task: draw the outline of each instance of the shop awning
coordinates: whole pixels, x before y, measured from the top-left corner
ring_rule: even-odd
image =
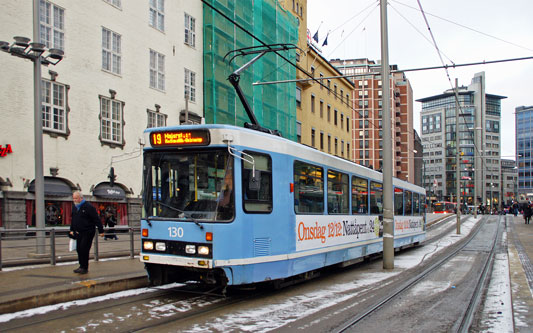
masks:
[[[112,186],[107,182],[103,182],[95,186],[93,191],[93,195],[99,197],[107,199],[110,199],[121,200],[126,198],[126,194],[123,188],[119,186],[116,185]]]
[[[59,178],[51,177],[44,177],[44,194],[48,196],[56,196],[60,197],[65,196],[72,196],[72,189],[68,183],[63,180]],[[35,181],[33,179],[28,188],[28,192],[35,193]]]

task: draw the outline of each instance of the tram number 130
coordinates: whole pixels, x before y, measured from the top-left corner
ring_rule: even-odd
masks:
[[[181,238],[183,237],[184,232],[183,228],[179,227],[168,227],[169,235],[169,237],[176,238],[176,237]]]

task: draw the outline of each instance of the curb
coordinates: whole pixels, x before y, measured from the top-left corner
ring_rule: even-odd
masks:
[[[0,304],[0,314],[16,312],[38,307],[76,300],[85,299],[111,293],[125,290],[145,287],[149,285],[148,277],[144,274],[135,276],[123,278],[119,280],[104,281],[98,282],[94,280],[88,280],[77,282],[73,287],[72,285],[68,288],[36,295],[34,295],[19,299],[10,300]]]

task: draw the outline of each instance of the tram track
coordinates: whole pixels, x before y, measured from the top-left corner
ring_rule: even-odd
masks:
[[[292,293],[296,289],[285,289],[280,293],[258,289],[251,291],[233,291],[227,296],[215,293],[211,290],[191,289],[190,286],[168,289],[162,289],[143,294],[81,306],[72,306],[66,310],[62,309],[42,315],[7,323],[2,331],[29,331],[39,329],[49,331],[79,331],[80,327],[70,326],[69,318],[79,318],[82,330],[104,331],[113,330],[124,332],[133,332],[174,330],[178,327],[190,327],[200,323],[210,322],[210,318],[224,318],[236,310],[249,308],[252,304],[257,305]],[[357,295],[357,300],[348,301],[353,304],[358,303],[356,307],[350,308],[353,312],[362,314],[360,319],[350,325],[353,320],[337,320],[326,331],[341,332],[359,330],[359,324],[374,315],[404,293],[445,264],[446,258],[442,258],[442,254],[451,260],[454,254],[462,251],[468,252],[467,246],[487,221],[488,217],[477,223],[470,233],[452,246],[448,246],[437,256],[430,256],[422,260],[423,264],[410,269],[392,279],[372,285],[366,285],[359,291],[353,290],[354,296]],[[443,235],[456,228],[454,224],[450,226],[449,220],[438,232]],[[436,247],[441,247],[437,242],[443,237],[438,235],[425,240],[424,245],[436,243]],[[479,299],[471,302],[471,313],[475,312]],[[316,283],[329,283],[330,279],[325,276]],[[314,287],[303,284],[302,289]],[[471,319],[466,319],[466,328]],[[435,266],[430,271],[429,266]],[[418,280],[414,275],[419,276]]]
[[[484,218],[476,226],[469,235],[448,249],[436,260],[429,260],[432,262],[427,262],[421,270],[412,275],[409,279],[402,283],[393,283],[384,296],[375,300],[356,316],[351,318],[338,327],[332,330],[332,332],[348,332],[361,330],[360,324],[366,321],[371,321],[371,317],[376,315],[387,306],[393,307],[394,302],[399,302],[398,299],[402,298],[407,298],[406,294],[413,288],[427,279],[433,273],[442,268],[460,255],[466,251],[477,251],[469,248],[475,242],[484,226],[487,224],[489,217]],[[460,332],[467,332],[471,324],[480,302],[483,291],[488,279],[489,273],[493,263],[494,255],[500,236],[501,222],[499,217],[497,228],[493,235],[491,247],[483,261],[481,273],[477,276],[477,280],[475,284],[475,289],[470,297],[465,309],[461,314],[459,319],[450,324],[449,331]],[[435,242],[441,237],[437,236],[425,242],[427,243]],[[417,322],[414,317],[412,322]]]
[[[52,322],[67,322],[71,319],[82,315],[88,317],[99,318],[102,313],[108,313],[117,309],[126,307],[130,308],[139,307],[155,300],[159,300],[158,306],[171,306],[178,303],[187,302],[193,304],[195,299],[204,298],[211,298],[215,304],[217,299],[226,300],[226,297],[222,294],[213,293],[214,289],[206,290],[201,289],[195,286],[188,285],[184,285],[170,288],[158,287],[146,288],[154,290],[137,295],[113,299],[109,299],[95,302],[90,304],[78,305],[77,304],[71,305],[66,308],[60,307],[58,310],[41,315],[35,315],[29,318],[24,318],[10,321],[2,325],[2,332],[17,331],[27,331],[41,327]],[[127,330],[134,332],[151,326],[144,326],[137,329]],[[159,326],[155,323],[154,327]]]

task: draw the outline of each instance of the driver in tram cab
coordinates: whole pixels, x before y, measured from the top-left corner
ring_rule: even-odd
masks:
[[[218,202],[217,217],[218,219],[227,220],[231,219],[233,216],[234,207],[233,192],[233,179],[232,175],[233,173],[230,167],[226,172],[223,185],[219,195]]]

